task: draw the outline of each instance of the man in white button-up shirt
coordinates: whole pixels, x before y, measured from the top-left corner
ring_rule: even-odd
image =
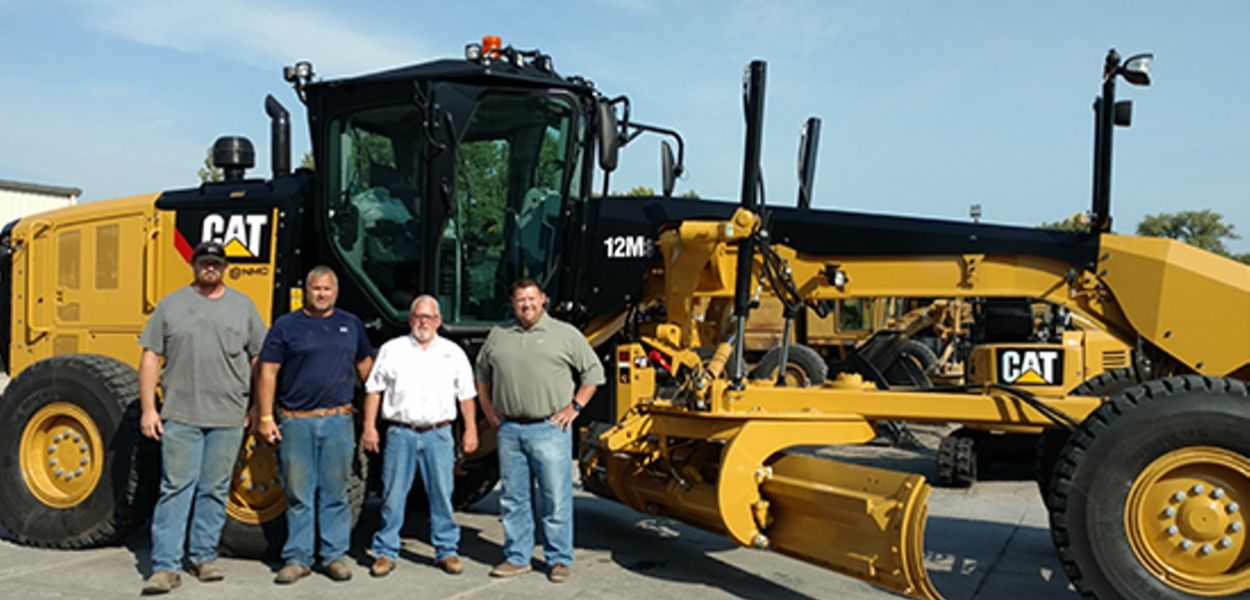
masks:
[[[370,570],[374,576],[385,576],[394,569],[400,546],[399,532],[403,524],[406,500],[418,465],[429,502],[431,542],[435,549],[436,564],[448,574],[458,574],[464,569],[458,555],[460,531],[454,520],[451,500],[455,451],[451,425],[456,419],[458,405],[464,417],[463,449],[468,454],[477,449],[474,375],[467,356],[457,344],[436,334],[441,321],[437,299],[423,294],[412,302],[409,315],[411,334],[390,340],[382,346],[366,384],[362,445],[366,451],[378,452],[380,440],[376,423],[380,407],[381,418],[388,422],[382,472],[383,498],[381,526],[371,542],[375,560]]]

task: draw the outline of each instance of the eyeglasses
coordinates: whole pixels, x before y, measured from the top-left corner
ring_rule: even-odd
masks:
[[[195,268],[203,270],[208,269],[224,270],[227,263],[215,261],[200,261],[195,263]]]
[[[433,321],[438,319],[440,317],[437,315],[423,314],[412,314],[412,319],[419,321]]]

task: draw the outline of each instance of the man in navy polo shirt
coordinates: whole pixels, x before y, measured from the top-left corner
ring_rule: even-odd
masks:
[[[352,516],[347,494],[355,446],[352,407],[356,384],[367,377],[372,366],[372,348],[359,318],[334,306],[338,293],[338,278],[331,268],[317,265],[305,279],[305,307],[278,318],[267,335],[260,356],[261,367],[257,388],[259,420],[258,434],[271,444],[281,443],[279,452],[287,509],[288,536],[282,552],[285,564],[275,578],[275,583],[290,584],[310,574],[315,551],[314,531],[320,531],[320,555],[326,574],[336,582],[351,579],[351,569],[345,557],[349,547]],[[274,423],[275,389],[280,422]]]

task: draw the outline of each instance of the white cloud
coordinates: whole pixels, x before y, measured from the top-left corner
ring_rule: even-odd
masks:
[[[342,76],[425,60],[431,57],[413,38],[396,34],[380,23],[371,28],[335,15],[293,4],[253,3],[237,0],[220,0],[209,3],[190,3],[144,0],[105,0],[85,6],[88,26],[99,31],[144,44],[189,53],[219,56],[265,69],[303,59],[312,60],[320,74]]]

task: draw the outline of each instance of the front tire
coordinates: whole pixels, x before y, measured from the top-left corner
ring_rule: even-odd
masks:
[[[1105,598],[1162,599],[1245,596],[1250,587],[1250,550],[1246,536],[1246,520],[1250,512],[1250,402],[1245,383],[1230,379],[1185,376],[1147,382],[1110,399],[1089,416],[1067,442],[1056,465],[1049,507],[1053,542],[1069,579],[1083,596]]]
[[[120,542],[149,517],[159,487],[159,446],[139,434],[138,378],[134,368],[102,355],[60,355],[34,364],[18,374],[5,391],[0,406],[0,523],[14,540],[34,547],[81,548]]]

